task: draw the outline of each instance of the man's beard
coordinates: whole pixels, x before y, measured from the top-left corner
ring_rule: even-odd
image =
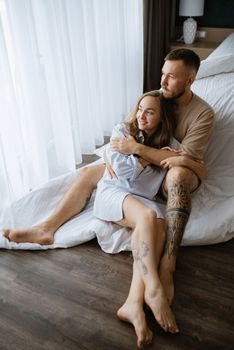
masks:
[[[184,88],[183,90],[176,95],[171,97],[168,97],[163,94],[164,98],[170,100],[176,100],[182,96],[183,94],[184,96],[185,90]]]

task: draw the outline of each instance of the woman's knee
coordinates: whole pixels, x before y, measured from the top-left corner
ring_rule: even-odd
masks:
[[[92,175],[93,171],[93,167],[87,166],[89,167],[84,167],[80,168],[78,172],[78,176],[86,177],[90,177]]]
[[[79,170],[77,179],[78,179],[91,188],[95,189],[99,180],[100,180],[104,173],[105,169],[105,165],[104,164],[100,164],[102,165],[91,166],[80,168]]]
[[[153,209],[146,207],[142,210],[142,211],[138,217],[137,222],[137,224],[143,224],[149,226],[147,225],[155,226],[157,223],[157,217],[155,211]]]

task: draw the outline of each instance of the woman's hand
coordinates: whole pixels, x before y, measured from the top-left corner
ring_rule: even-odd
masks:
[[[135,152],[135,148],[137,145],[136,139],[128,134],[126,134],[126,139],[124,139],[116,137],[112,137],[110,143],[110,147],[111,151],[116,152],[118,152],[124,154],[133,154],[137,152]]]
[[[108,172],[111,179],[116,178],[116,179],[118,178],[111,165],[108,160],[106,153],[105,151],[103,158],[104,158],[104,160],[106,167],[107,172]]]

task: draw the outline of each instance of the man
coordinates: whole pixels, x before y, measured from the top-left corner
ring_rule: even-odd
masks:
[[[173,51],[166,56],[164,65],[162,71],[161,86],[164,97],[176,100],[178,108],[178,117],[175,138],[181,142],[182,153],[194,159],[202,161],[205,152],[212,132],[213,122],[213,111],[207,103],[192,93],[191,86],[194,80],[200,64],[199,58],[192,50],[180,49]],[[190,169],[182,167],[174,167],[169,170],[162,186],[162,191],[167,200],[166,216],[167,228],[167,236],[164,254],[161,260],[160,267],[160,278],[166,292],[169,302],[171,303],[174,295],[173,274],[175,270],[177,251],[182,239],[186,224],[190,215],[191,205],[191,194],[200,186],[200,179]],[[114,139],[111,144],[112,150],[128,154],[129,153],[138,155],[151,163],[159,165],[169,155],[163,150],[153,149],[135,142],[134,138],[130,137],[126,140]]]
[[[173,51],[166,56],[162,72],[161,86],[164,97],[177,100],[178,109],[178,118],[175,136],[181,144],[182,152],[193,159],[202,160],[211,135],[213,123],[213,111],[207,103],[192,93],[191,87],[200,64],[199,58],[193,51],[185,49],[179,49]],[[173,276],[176,264],[177,251],[182,239],[186,224],[190,214],[191,194],[200,186],[200,179],[189,169],[179,166],[170,168],[170,158],[176,154],[172,151],[164,149],[154,149],[137,143],[131,136],[126,140],[115,138],[111,144],[112,150],[128,154],[136,154],[153,164],[159,165],[166,158],[169,169],[162,187],[162,192],[167,198],[166,218],[167,224],[167,236],[164,254],[160,264],[160,277],[168,299],[171,304],[174,295]],[[37,226],[22,230],[15,230],[5,229],[4,234],[7,239],[17,242],[28,242],[44,244],[49,244],[53,242],[55,232],[60,226],[83,209],[96,185],[104,173],[105,164],[83,168],[80,174],[55,211],[46,221]]]

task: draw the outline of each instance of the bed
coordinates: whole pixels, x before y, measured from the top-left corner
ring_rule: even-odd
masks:
[[[209,179],[203,182],[193,199],[191,213],[181,245],[203,245],[219,243],[229,240],[234,237],[234,151],[234,37],[233,32],[224,41],[206,60],[202,61],[196,80],[191,89],[208,102],[213,108],[215,112],[215,128],[205,159],[209,172]],[[9,249],[32,249],[36,250],[43,249],[66,248],[84,243],[96,237],[103,251],[110,253],[117,253],[124,250],[130,250],[131,232],[114,224],[101,221],[93,217],[92,213],[94,193],[85,211],[72,219],[59,228],[55,235],[55,239],[53,245],[43,245],[28,243],[18,243],[10,242],[0,234],[0,248]],[[15,202],[0,213],[0,227],[15,227],[20,228],[34,225],[40,222],[50,214],[73,182],[79,171],[79,170],[52,180]],[[101,158],[91,165],[102,162]]]

